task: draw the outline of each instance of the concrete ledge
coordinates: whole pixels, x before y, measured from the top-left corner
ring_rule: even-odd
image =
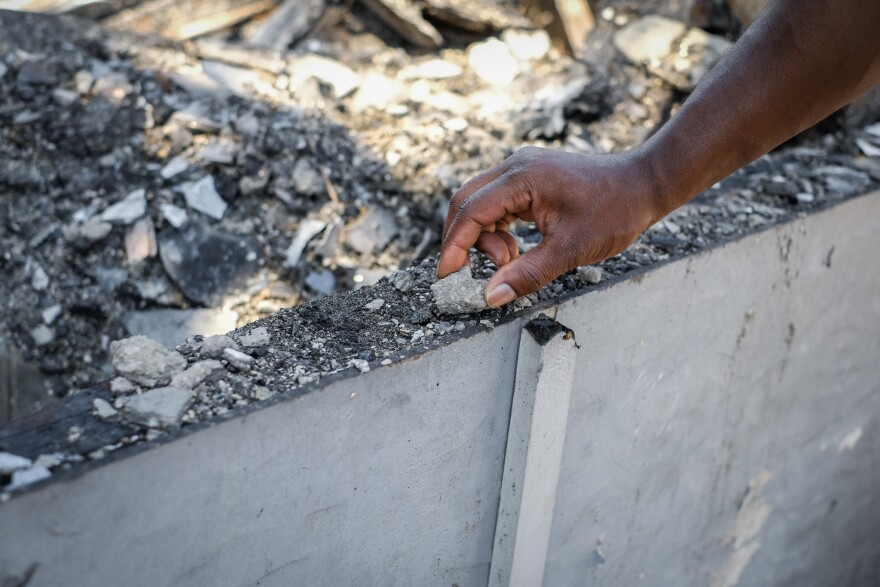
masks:
[[[496,529],[510,443],[513,389],[527,385],[516,372],[524,321],[548,310],[573,331],[578,346],[566,364],[573,369],[564,432],[545,565],[535,571],[546,585],[668,585],[834,584],[871,585],[880,581],[880,541],[877,534],[880,390],[880,193],[873,193],[652,270],[600,290],[582,294],[381,369],[335,381],[158,443],[118,451],[113,458],[42,484],[0,506],[0,527],[16,529],[0,536],[0,583],[31,577],[29,585],[109,584],[250,585],[487,585],[492,564],[509,578],[514,558],[500,558]],[[514,476],[528,475],[527,453]],[[541,508],[534,497],[521,508]]]

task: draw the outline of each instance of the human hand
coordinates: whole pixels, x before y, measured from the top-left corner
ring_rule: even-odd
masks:
[[[537,290],[559,275],[578,266],[595,263],[620,253],[663,214],[650,167],[639,151],[603,156],[587,156],[527,146],[501,164],[469,181],[452,198],[444,230],[437,276],[442,278],[456,271],[468,262],[468,251],[472,246],[485,253],[499,268],[489,282],[485,295],[488,305],[497,307]],[[534,222],[544,238],[539,245],[520,256],[515,239],[509,233],[509,225],[516,219]]]

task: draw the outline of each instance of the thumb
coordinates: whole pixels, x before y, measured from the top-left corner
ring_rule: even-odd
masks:
[[[531,250],[498,269],[489,282],[486,289],[485,296],[488,306],[495,308],[510,302],[517,298],[536,291],[567,270],[565,263],[567,257],[556,243],[546,239]]]

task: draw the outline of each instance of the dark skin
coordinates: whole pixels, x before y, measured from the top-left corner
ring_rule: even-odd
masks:
[[[643,146],[625,153],[600,156],[586,156],[532,147],[522,149],[501,164],[468,181],[453,197],[446,222],[437,273],[440,279],[466,265],[471,246],[483,251],[499,268],[486,289],[486,301],[494,308],[536,291],[557,276],[578,266],[593,264],[624,251],[647,228],[718,181],[821,120],[880,83],[880,0],[776,0],[702,81],[677,114]],[[534,222],[544,237],[542,243],[522,256],[507,228],[516,219]]]

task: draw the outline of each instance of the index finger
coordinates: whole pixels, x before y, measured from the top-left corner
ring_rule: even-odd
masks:
[[[491,226],[508,216],[527,210],[530,206],[530,197],[521,184],[505,174],[491,181],[478,190],[459,205],[443,239],[437,270],[438,277],[442,278],[460,269],[467,261],[469,249],[475,244],[486,227]]]

